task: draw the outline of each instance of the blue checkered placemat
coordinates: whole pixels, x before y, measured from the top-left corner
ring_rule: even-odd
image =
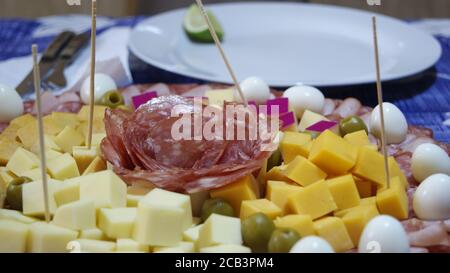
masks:
[[[450,142],[450,126],[443,123],[450,118],[450,36],[435,35],[443,48],[443,55],[434,67],[418,75],[397,81],[385,83],[384,88],[385,101],[393,102],[403,111],[410,124],[425,126],[433,130],[437,140],[448,143]],[[28,55],[31,43],[37,43],[40,49],[44,49],[54,37],[48,36],[33,38],[32,34],[41,24],[35,20],[18,19],[0,19],[0,61],[16,57]],[[169,83],[198,82],[197,80],[189,79],[156,69],[140,62],[136,57],[130,56],[130,67],[135,83],[150,82],[165,82]],[[347,87],[331,88],[324,88],[323,90],[327,97],[342,98],[353,96],[359,99],[366,105],[373,106],[377,104],[375,88],[373,84]],[[98,30],[100,32],[115,26],[134,26],[145,17],[131,17],[112,20],[112,24]]]

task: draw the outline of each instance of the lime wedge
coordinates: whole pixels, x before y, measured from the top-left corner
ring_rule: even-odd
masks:
[[[214,41],[209,31],[208,26],[206,21],[202,15],[199,7],[195,4],[190,6],[184,19],[184,27],[185,31],[190,39],[197,42],[210,43]],[[211,11],[207,11],[207,13],[219,39],[222,40],[224,35],[223,29],[217,19]]]

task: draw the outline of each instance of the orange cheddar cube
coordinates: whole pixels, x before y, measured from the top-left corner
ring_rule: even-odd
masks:
[[[307,152],[303,146],[312,140],[309,134],[294,132],[285,132],[282,139],[280,143],[280,148],[285,165],[286,164],[292,161],[298,155],[305,157],[307,156]]]
[[[351,211],[346,214],[342,217],[342,221],[343,221],[350,236],[354,245],[358,245],[360,237],[364,228],[369,221],[376,216],[380,214],[375,206],[371,205],[366,207]]]
[[[369,181],[364,180],[356,176],[352,176],[354,180],[360,196],[362,198],[370,197],[373,196],[374,190],[374,186],[375,184]]]
[[[315,139],[309,155],[309,160],[330,175],[335,175],[346,174],[355,165],[357,154],[356,148],[342,138],[327,129],[316,139]]]
[[[377,206],[381,214],[385,214],[393,216],[399,220],[403,220],[408,218],[408,198],[405,190],[402,183],[398,177],[396,177],[391,179],[391,184],[390,188],[378,191],[376,198]]]
[[[340,210],[357,206],[360,204],[360,197],[354,180],[351,174],[346,175],[327,180],[328,187],[339,210]]]
[[[330,243],[330,244],[336,252],[343,252],[354,248],[354,245],[344,223],[342,219],[337,217],[326,217],[321,219],[314,222],[314,228],[316,233],[321,237]]]
[[[286,177],[302,186],[307,186],[321,180],[325,179],[328,175],[311,162],[305,158],[301,156],[297,156],[295,159],[290,162],[282,172]]]
[[[358,131],[348,134],[345,135],[344,138],[346,140],[351,144],[355,146],[360,146],[371,145],[367,133],[366,134],[365,130],[361,130],[359,131]]]
[[[266,198],[274,203],[280,208],[282,209],[284,214],[288,213],[287,212],[287,205],[288,197],[292,194],[296,193],[302,189],[300,186],[288,183],[281,181],[277,181],[269,180],[267,183],[266,194]]]
[[[398,177],[402,183],[405,189],[409,188],[409,184],[404,173],[403,172],[400,168],[399,164],[398,163],[395,159],[394,157],[389,157],[388,162],[389,163],[390,177]]]
[[[359,147],[358,155],[355,167],[352,169],[353,174],[363,179],[377,184],[377,186],[386,184],[386,178],[383,155],[366,147]]]
[[[313,221],[310,215],[288,215],[286,216],[280,217],[275,220],[274,223],[277,228],[291,228],[297,231],[301,237],[304,237],[315,234],[314,230]]]
[[[266,174],[266,181],[269,180],[280,181],[289,182],[293,182],[293,181],[286,177],[283,173],[284,170],[286,169],[287,165],[282,165],[280,166],[276,166],[269,170]]]
[[[256,200],[246,200],[242,202],[240,213],[240,217],[242,220],[247,218],[252,215],[259,212],[264,214],[272,220],[282,215],[282,210],[274,203],[266,199],[258,199]]]

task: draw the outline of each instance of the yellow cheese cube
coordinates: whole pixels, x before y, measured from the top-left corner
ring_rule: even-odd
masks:
[[[375,205],[376,207],[376,196],[374,196],[372,197],[362,198],[360,201],[360,205]]]
[[[80,176],[79,170],[75,160],[74,159],[70,154],[66,153],[47,161],[47,167],[48,171],[52,178],[62,180]]]
[[[409,182],[408,182],[406,177],[402,170],[401,170],[399,165],[397,161],[396,161],[394,157],[389,157],[388,160],[389,165],[390,175],[391,178],[396,177],[398,177],[402,183],[405,189],[408,189],[409,187]]]
[[[353,176],[358,192],[361,198],[371,197],[373,194],[374,190],[374,185],[377,185],[369,181],[364,180],[356,176]]]
[[[134,230],[133,239],[142,244],[158,246],[173,246],[181,241],[182,232],[192,226],[192,210],[189,196],[160,189],[155,189],[150,192],[139,202],[137,210],[137,216]]]
[[[0,140],[7,140],[20,142],[20,138],[18,136],[18,130],[22,127],[16,124],[11,124],[7,127],[6,127],[0,135]]]
[[[298,214],[309,214],[314,219],[321,217],[337,209],[337,206],[325,181],[319,181],[302,189],[302,190],[289,196],[288,199],[288,209],[292,212]]]
[[[308,156],[306,151],[304,147],[307,143],[311,141],[311,137],[309,134],[294,132],[285,132],[282,139],[280,143],[280,148],[285,165],[286,164],[292,161],[298,154],[304,157]]]
[[[88,105],[84,105],[80,110],[77,115],[79,121],[87,121],[89,120],[90,106]],[[104,117],[105,111],[107,108],[106,106],[100,105],[95,105],[94,108],[94,119],[103,119]]]
[[[42,172],[40,168],[37,168],[23,172],[21,176],[27,177],[31,179],[32,180],[38,180],[42,179]],[[47,173],[47,178],[49,179],[50,177]]]
[[[367,206],[370,206],[376,208],[376,197],[374,201],[373,199],[369,200],[371,201],[362,199],[362,203],[358,206],[341,210],[338,210],[333,213],[335,217],[339,217],[341,218],[350,212],[355,211],[353,210],[365,209],[363,210],[367,209]]]
[[[140,244],[137,242],[131,239],[127,239],[121,238],[123,239],[117,239],[116,246],[116,252],[129,253],[137,252],[141,252],[148,253],[149,251],[149,247],[145,245]]]
[[[96,227],[96,213],[93,201],[83,201],[83,200],[66,204],[61,206],[56,209],[52,223],[56,225],[74,230],[78,230],[91,229]]]
[[[51,117],[55,123],[64,128],[64,127],[69,126],[73,128],[74,128],[78,125],[79,121],[77,115],[77,114],[61,112],[52,112],[51,115]]]
[[[154,253],[192,253],[195,251],[195,247],[194,243],[190,242],[180,242],[176,245],[171,247],[154,247],[153,252]]]
[[[327,180],[328,187],[339,210],[340,210],[356,206],[358,206],[360,202],[359,194],[354,180],[353,179],[352,175],[348,174],[350,175],[346,175]]]
[[[355,146],[360,146],[371,145],[371,143],[365,130],[362,130],[358,131],[351,133],[345,135],[344,138],[346,140],[351,144]]]
[[[224,245],[219,245],[215,246],[207,247],[200,249],[200,253],[251,253],[251,249],[247,247],[240,245],[226,244],[222,244]]]
[[[21,147],[21,144],[13,140],[6,139],[0,138],[0,165],[6,165],[16,150],[20,147]]]
[[[319,114],[313,112],[309,110],[305,110],[305,111],[298,126],[298,130],[301,132],[305,131],[307,128],[316,123],[320,121],[329,121],[327,118]]]
[[[145,196],[141,195],[135,195],[127,194],[127,207],[137,207],[139,202]]]
[[[36,118],[30,114],[26,114],[15,118],[12,120],[10,122],[11,125],[16,125],[20,127],[23,127],[29,124],[30,123],[34,123],[36,122]]]
[[[91,146],[91,149],[88,149],[88,147],[80,146],[74,146],[72,152],[73,157],[75,160],[77,164],[80,173],[83,173],[86,169],[98,155],[97,151],[97,147]]]
[[[21,176],[23,172],[36,168],[40,165],[40,161],[38,157],[34,154],[20,147],[14,152],[14,153],[11,157],[7,165],[6,166],[7,169],[13,173],[18,176]]]
[[[240,217],[241,219],[245,219],[252,215],[256,213],[262,213],[269,217],[270,219],[274,219],[279,216],[283,215],[283,211],[274,203],[266,199],[259,199],[255,200],[247,200],[243,201],[241,206]]]
[[[109,238],[115,239],[120,238],[131,238],[134,225],[136,218],[137,208],[116,208],[112,209],[102,208],[99,212],[99,219],[98,226],[105,234]]]
[[[26,244],[29,230],[28,225],[20,222],[9,220],[0,219],[0,253],[24,253],[26,250]]]
[[[33,223],[39,221],[38,219],[30,217],[24,216],[21,212],[14,210],[4,209],[0,209],[0,220],[10,220],[27,224]]]
[[[64,152],[68,153],[72,153],[74,145],[75,146],[80,146],[85,143],[84,142],[84,136],[82,135],[73,128],[69,126],[66,126],[55,138],[55,142]]]
[[[60,156],[64,154],[51,149],[46,149],[45,152],[46,160],[48,161]],[[40,153],[37,153],[38,156],[40,156]]]
[[[354,248],[354,245],[344,223],[341,218],[335,217],[326,217],[321,219],[314,222],[315,233],[321,237],[330,243],[330,244],[336,252],[343,252]]]
[[[126,200],[127,188],[125,183],[112,171],[107,170],[100,172],[91,174],[77,178],[80,182],[80,200],[94,200],[96,208],[111,208],[126,207]]]
[[[77,239],[75,242],[79,244],[80,249],[79,250],[83,253],[110,253],[115,252],[116,248],[116,243],[110,241],[106,241],[87,239]]]
[[[27,247],[29,252],[36,253],[64,253],[68,252],[67,248],[69,243],[77,238],[78,232],[68,229],[51,224],[48,224],[44,222],[38,222],[30,224],[29,229],[30,232]]]
[[[46,134],[45,136],[44,134],[44,142],[45,150],[53,150],[58,152],[62,152],[62,150],[55,142],[55,136],[50,135]],[[31,145],[30,151],[38,155],[40,154],[40,146],[39,139],[36,139],[36,140],[32,146]]]
[[[92,127],[93,136],[99,134],[105,135],[105,125],[103,119],[104,118],[98,119],[95,118],[93,121],[93,129]],[[87,121],[84,121],[80,123],[76,129],[77,132],[83,136],[84,136],[86,142],[87,142],[88,130],[89,130],[88,123]],[[98,142],[98,138],[96,137],[97,139],[94,141]]]
[[[62,184],[53,194],[56,204],[59,207],[65,204],[71,203],[80,200],[80,181],[78,178],[75,178],[64,181]]]
[[[309,160],[330,175],[336,175],[345,174],[355,165],[357,154],[357,149],[345,140],[328,130],[326,130],[316,139],[315,139],[309,155]]]
[[[286,216],[280,217],[275,220],[274,223],[277,228],[291,228],[297,231],[301,237],[305,237],[310,235],[314,235],[315,233],[313,225],[313,220],[310,215],[288,215]]]
[[[266,197],[268,199],[274,203],[280,208],[282,209],[283,213],[283,214],[287,214],[287,204],[288,198],[290,195],[295,193],[301,190],[302,188],[296,185],[287,183],[282,181],[273,181],[271,180],[267,182]]]
[[[242,245],[241,222],[239,218],[235,218],[231,217],[214,214],[212,214],[205,222],[199,232],[198,244],[198,248],[200,249],[205,247],[221,245],[222,244],[231,244]]]
[[[358,155],[356,164],[352,171],[353,174],[365,180],[367,180],[377,184],[381,186],[386,184],[386,178],[383,155],[364,146],[358,148]]]
[[[33,122],[35,123],[30,123],[23,127],[18,130],[17,131],[17,135],[20,140],[25,147],[29,148],[35,143],[39,136],[37,124],[37,122]],[[47,134],[52,135],[56,135],[62,131],[64,127],[62,127],[57,124],[49,117],[44,117],[43,120],[44,133]]]
[[[106,238],[106,237],[103,232],[103,231],[98,228],[91,228],[93,229],[89,229],[81,230],[80,233],[79,238],[83,239],[100,240],[105,240]]]
[[[314,140],[311,141],[302,146],[303,151],[304,153],[304,157],[307,158],[308,158],[310,153],[313,146]]]
[[[359,242],[360,237],[367,223],[373,218],[378,215],[379,215],[378,211],[376,207],[372,205],[372,206],[369,205],[364,208],[350,211],[342,217],[342,221],[343,221],[350,236],[354,245],[357,246]]]
[[[269,170],[266,175],[266,180],[282,181],[287,182],[295,182],[287,178],[283,173],[283,171],[286,169],[287,165],[282,165],[280,166],[276,166]]]
[[[230,102],[234,101],[234,89],[223,89],[221,90],[214,90],[206,91],[205,93],[205,97],[207,97],[209,102],[208,101],[209,105],[214,105],[218,106],[223,107],[225,101],[226,102]]]
[[[327,174],[311,162],[305,158],[301,156],[297,156],[295,159],[290,162],[282,172],[287,177],[291,180],[303,186],[307,186],[324,179],[327,177]]]
[[[245,200],[253,200],[257,199],[254,186],[253,176],[248,175],[236,181],[225,186],[211,191],[210,194],[212,198],[221,198],[228,202],[232,206],[234,210],[235,215],[240,215],[241,203]]]
[[[378,192],[376,196],[377,205],[380,213],[390,215],[400,220],[408,219],[408,197],[402,183],[398,177],[396,177],[391,179],[391,188],[383,190]]]
[[[22,190],[23,202],[23,214],[27,216],[40,217],[44,216],[45,212],[44,194],[43,189],[42,180],[38,180],[23,184]],[[56,209],[56,203],[53,195],[56,190],[61,187],[62,182],[50,179],[48,182],[48,192],[49,210],[52,215]]]
[[[99,156],[98,156],[94,158],[94,159],[85,170],[82,175],[84,176],[85,175],[97,172],[102,171],[107,169],[105,161]]]

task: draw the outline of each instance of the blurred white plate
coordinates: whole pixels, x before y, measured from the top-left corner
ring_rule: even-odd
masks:
[[[309,4],[264,2],[265,3],[241,3],[209,5],[223,26],[225,33],[223,46],[239,79],[251,76],[260,76],[273,86],[288,86],[300,83],[318,86],[331,86],[369,83],[375,81],[371,17],[375,14],[358,10],[324,5]],[[195,78],[216,82],[231,83],[231,79],[214,44],[200,44],[191,42],[186,36],[182,27],[183,19],[186,10],[174,10],[144,20],[130,34],[129,49],[139,58],[152,65],[171,72]],[[386,16],[377,15],[382,76],[383,81],[397,79],[415,74],[432,66],[441,56],[441,48],[437,40],[430,35],[403,22]]]

